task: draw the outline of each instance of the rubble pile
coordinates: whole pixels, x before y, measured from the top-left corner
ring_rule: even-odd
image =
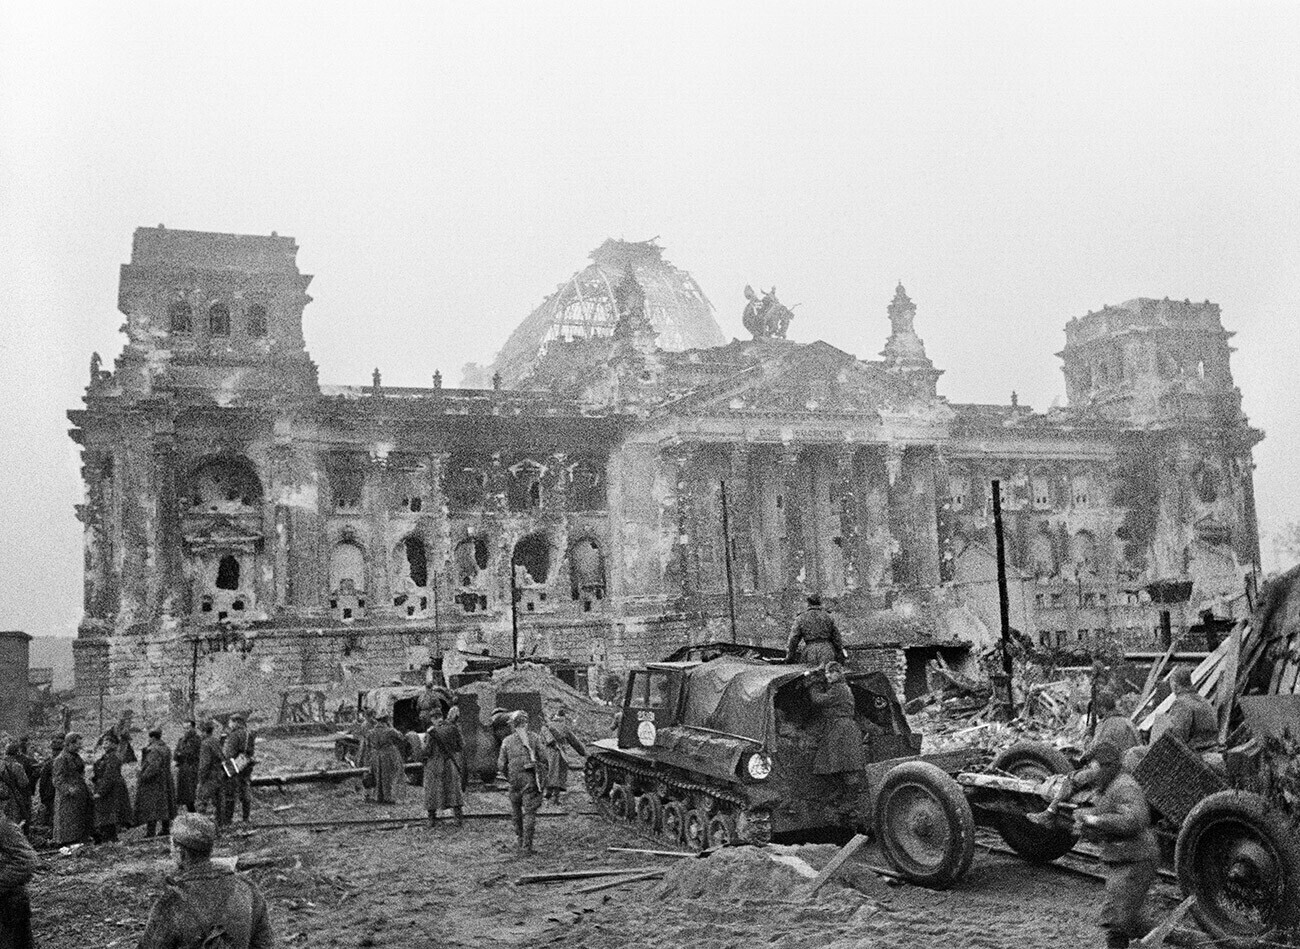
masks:
[[[770,903],[793,900],[798,887],[807,883],[840,849],[832,845],[814,845],[792,846],[769,845],[762,847],[732,847],[721,849],[704,858],[677,860],[668,870],[655,895],[662,901],[697,900]],[[831,901],[842,898],[842,889],[828,885],[817,893],[815,901]],[[839,879],[850,884],[850,867],[845,867]]]
[[[532,663],[523,663],[517,667],[505,667],[494,672],[490,679],[473,682],[461,687],[457,692],[477,696],[482,723],[488,725],[498,692],[535,692],[540,695],[544,712],[549,716],[560,708],[565,708],[574,731],[582,738],[600,738],[609,734],[614,710],[567,685],[545,666]]]

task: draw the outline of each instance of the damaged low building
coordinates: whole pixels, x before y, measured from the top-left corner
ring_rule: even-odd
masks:
[[[218,705],[333,708],[360,690],[444,657],[452,667],[465,652],[512,655],[511,598],[517,598],[519,652],[614,671],[689,643],[730,638],[733,608],[740,640],[778,646],[808,591],[826,594],[860,663],[881,666],[902,685],[937,651],[966,649],[998,629],[989,481],[1002,481],[1014,625],[1053,647],[1117,638],[1135,649],[1149,643],[1159,624],[1141,589],[1152,578],[1190,577],[1199,599],[1236,594],[1258,561],[1250,451],[1261,436],[1247,424],[1229,368],[1229,344],[1216,304],[1139,299],[1068,321],[1063,359],[1069,407],[1036,412],[1026,406],[949,404],[915,325],[916,308],[901,285],[885,310],[888,338],[880,360],[786,338],[792,315],[771,291],[749,296],[743,320],[753,339],[725,342],[704,292],[653,243],[608,241],[525,321],[498,354],[492,388],[405,387],[320,384],[301,329],[310,277],[298,272],[294,239],[158,229],[139,228],[119,285],[127,343],[110,371],[94,357],[83,409],[70,412],[85,478],[85,605],[75,656],[79,701],[131,703],[151,717]]]

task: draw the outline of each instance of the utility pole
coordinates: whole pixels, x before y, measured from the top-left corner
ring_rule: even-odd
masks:
[[[1010,647],[1009,601],[1007,582],[1005,547],[1000,489],[1000,480],[994,479],[991,484],[992,490],[994,524],[996,543],[997,577],[1001,631],[1001,647],[1003,668],[1006,678],[1006,699],[1010,715],[1015,715],[1014,696],[1012,680],[1013,668]]]
[[[510,565],[511,616],[512,632],[512,667],[518,668],[518,616],[517,605],[520,596],[516,581],[516,566],[512,558]]]
[[[191,640],[192,652],[190,676],[190,692],[189,707],[190,719],[194,718],[197,705],[197,671],[198,649],[198,639],[196,637]]]
[[[441,657],[442,653],[441,647],[439,623],[439,588],[441,575],[435,572],[432,576],[432,582],[431,587],[433,611],[433,623],[435,642],[435,657]]]
[[[728,600],[728,606],[732,643],[737,642],[737,629],[732,558],[732,543],[730,535],[727,493],[725,480],[720,480],[720,493],[723,537],[724,541],[724,558]]]

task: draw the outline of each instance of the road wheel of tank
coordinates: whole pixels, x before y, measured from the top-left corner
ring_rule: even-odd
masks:
[[[635,806],[627,786],[620,784],[615,784],[610,791],[609,798],[611,815],[615,820],[624,821],[631,821],[635,815]]]
[[[737,842],[737,827],[735,817],[727,813],[717,813],[708,821],[707,836],[710,847],[722,847],[731,845]]]
[[[662,822],[663,807],[657,795],[653,793],[643,793],[635,798],[635,816],[642,829],[652,834],[658,832]]]
[[[1183,893],[1197,897],[1191,909],[1201,927],[1219,942],[1236,946],[1254,945],[1276,931],[1286,931],[1300,925],[1300,837],[1292,823],[1258,794],[1230,790],[1214,793],[1199,801],[1185,819],[1176,842],[1175,865]]]
[[[674,843],[683,843],[687,809],[680,801],[669,801],[663,808],[661,820],[661,832],[669,840]]]
[[[1024,859],[1033,863],[1045,863],[1052,862],[1070,851],[1079,839],[1068,829],[1042,827],[1026,819],[1025,814],[1042,809],[1037,800],[1023,802],[1022,814],[998,812],[994,821],[994,826],[1008,846]],[[1058,750],[1048,745],[1035,742],[1020,742],[999,753],[993,760],[990,768],[1022,779],[1040,781],[1056,775],[1071,773],[1073,769],[1068,759]]]
[[[877,796],[874,825],[875,834],[889,863],[909,881],[942,890],[960,879],[970,867],[974,851],[975,823],[969,804],[959,785],[945,772],[928,762],[910,761],[892,768],[884,778]]]
[[[684,813],[683,824],[683,842],[691,851],[700,852],[710,847],[708,819],[703,811],[695,809],[689,809]]]
[[[613,783],[609,767],[601,760],[593,756],[589,756],[584,766],[584,781],[588,794],[593,802],[599,802],[608,792]]]

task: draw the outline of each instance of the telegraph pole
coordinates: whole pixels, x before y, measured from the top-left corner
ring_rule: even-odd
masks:
[[[720,492],[723,536],[724,542],[724,558],[728,600],[728,606],[732,643],[737,642],[737,629],[732,559],[732,545],[729,529],[729,520],[726,481],[722,480],[720,484]]]
[[[1012,679],[1013,669],[1010,647],[1009,598],[1007,583],[1005,547],[1000,489],[1000,480],[995,479],[991,482],[996,546],[997,578],[1001,631],[1001,648],[1003,669],[1006,676],[1006,700],[1011,716],[1015,713]]]
[[[518,617],[517,606],[519,598],[519,592],[516,581],[516,566],[512,558],[510,565],[511,616],[512,632],[512,667],[518,668]]]

